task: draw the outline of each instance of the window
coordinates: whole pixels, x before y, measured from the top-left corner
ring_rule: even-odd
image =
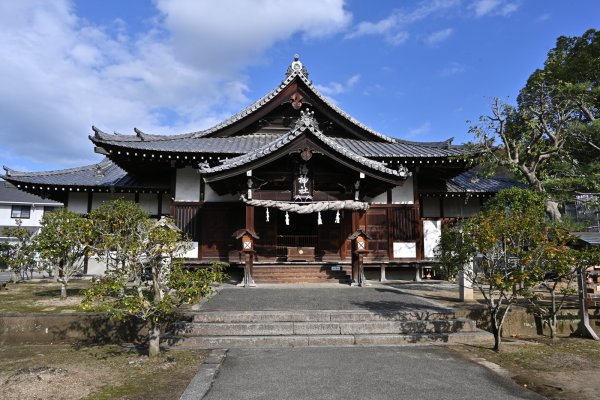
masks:
[[[30,217],[31,206],[27,205],[13,205],[12,207],[11,214],[11,218],[29,219]]]

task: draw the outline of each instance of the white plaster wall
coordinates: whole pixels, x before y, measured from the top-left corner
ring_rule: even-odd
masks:
[[[104,275],[104,274],[106,270],[106,263],[103,261],[94,257],[90,257],[88,260],[88,266],[87,271],[88,275]]]
[[[393,258],[416,258],[416,242],[393,242]]]
[[[139,196],[139,205],[143,210],[147,212],[151,215],[155,215],[158,214],[158,199],[157,194],[151,194],[141,193]]]
[[[424,256],[427,258],[435,258],[436,254],[435,255],[436,250],[439,245],[441,237],[441,231],[442,227],[441,220],[423,220],[424,244]]]
[[[77,192],[70,192],[68,199],[68,210],[79,214],[83,214],[87,213],[88,196],[87,193]]]
[[[444,197],[443,200],[443,217],[469,217],[475,214],[480,211],[480,206],[478,198],[470,198],[465,201],[465,197]]]
[[[412,177],[408,177],[402,186],[397,186],[392,189],[392,204],[414,204],[414,198],[413,179]],[[374,204],[387,204],[387,192],[383,192],[369,200],[368,201]]]
[[[204,200],[206,202],[237,202],[241,199],[238,193],[233,195],[229,194],[222,195],[222,196],[215,192],[210,186],[207,182],[205,185]]]
[[[190,166],[186,167],[181,169],[177,169],[176,176],[175,201],[182,202],[200,202],[200,178],[197,170]]]

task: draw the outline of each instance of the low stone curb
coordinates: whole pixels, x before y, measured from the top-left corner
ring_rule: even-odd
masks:
[[[203,398],[210,389],[215,377],[219,370],[226,356],[227,350],[225,349],[212,349],[209,354],[188,386],[180,398],[180,400],[199,400]]]

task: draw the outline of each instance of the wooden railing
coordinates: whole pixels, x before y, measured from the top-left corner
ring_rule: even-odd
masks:
[[[276,253],[277,257],[287,257],[288,252],[287,249],[289,247],[308,247],[317,248],[318,244],[318,235],[278,235],[276,241]]]

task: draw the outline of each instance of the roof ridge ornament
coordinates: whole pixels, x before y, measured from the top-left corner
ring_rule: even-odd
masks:
[[[313,127],[318,129],[318,123],[315,118],[314,115],[314,111],[309,110],[311,109],[307,109],[305,110],[301,110],[300,112],[300,116],[297,120],[295,124],[294,130],[300,129],[304,126],[309,127]]]
[[[303,74],[307,80],[309,75],[307,68],[299,61],[299,56],[300,55],[296,54],[294,56],[294,60],[288,68],[286,72],[286,79],[293,75]]]

